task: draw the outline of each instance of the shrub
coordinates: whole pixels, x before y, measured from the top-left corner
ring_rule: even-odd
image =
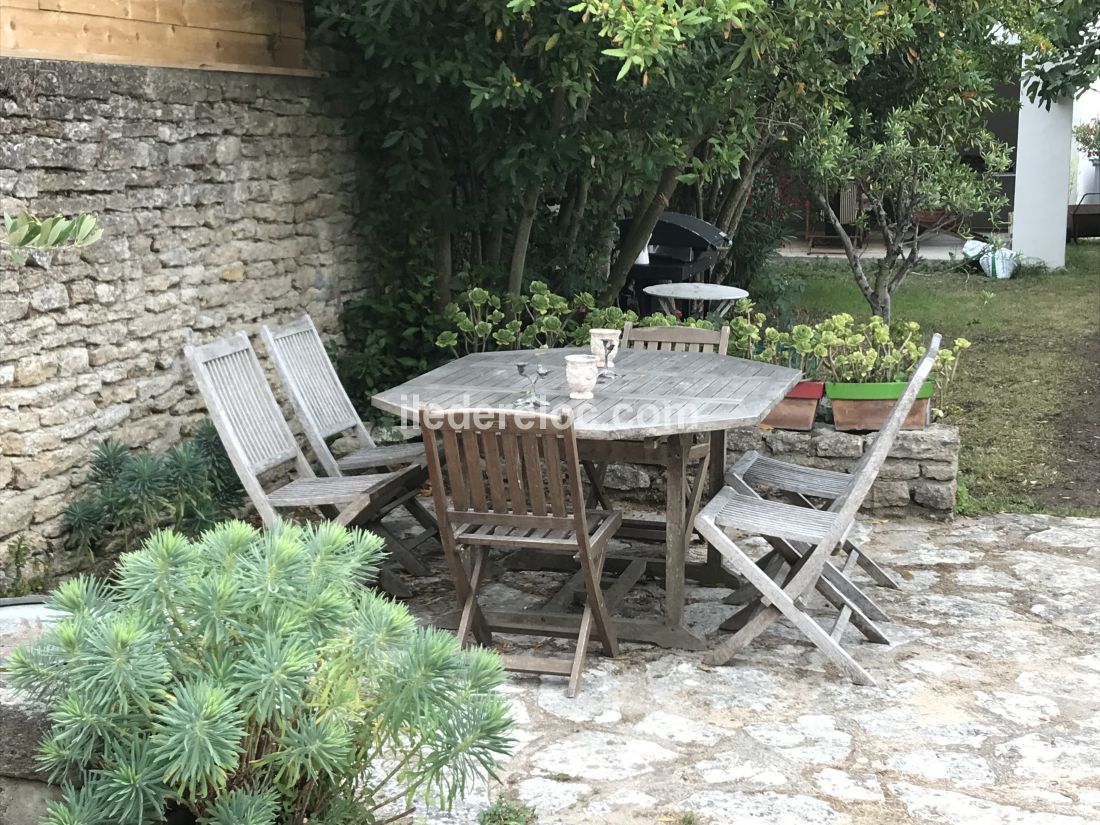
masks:
[[[538,821],[536,813],[531,807],[521,802],[504,797],[498,797],[490,806],[481,813],[478,820],[478,825],[536,825]]]
[[[242,502],[242,489],[212,423],[205,421],[188,440],[161,455],[132,451],[126,445],[108,440],[100,444],[93,456],[88,494],[70,504],[64,514],[64,524],[69,531],[66,546],[98,556],[135,549],[144,539],[158,529],[169,528],[191,537],[234,515]]]
[[[439,365],[444,360],[435,345],[436,336],[445,328],[445,321],[432,311],[434,292],[430,273],[418,275],[414,273],[402,278],[392,278],[368,296],[346,303],[343,312],[343,323],[346,347],[335,355],[336,368],[354,404],[364,420],[378,421],[382,414],[370,405],[370,397],[377,392],[396,386]]]
[[[328,523],[306,528],[285,523],[263,532],[241,522],[225,522],[192,541],[173,531],[158,531],[138,550],[122,557],[111,585],[85,576],[65,582],[49,599],[63,617],[31,646],[15,650],[8,664],[13,685],[49,707],[52,725],[41,746],[40,763],[54,781],[64,781],[63,800],[51,803],[46,825],[134,825],[162,821],[166,808],[184,808],[202,825],[298,825],[307,821],[329,825],[358,825],[412,809],[414,794],[447,806],[476,778],[492,770],[508,746],[505,706],[495,691],[503,679],[499,657],[485,649],[462,651],[451,633],[419,627],[406,609],[359,584],[378,569],[382,541],[375,536]]]

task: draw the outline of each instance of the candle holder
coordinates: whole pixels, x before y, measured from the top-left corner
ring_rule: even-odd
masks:
[[[614,369],[614,360],[618,353],[620,346],[621,331],[616,329],[606,329],[596,328],[590,330],[590,349],[597,359],[597,366],[603,369],[598,380],[602,381],[612,379],[617,375]]]
[[[547,401],[537,394],[537,382],[549,374],[549,370],[541,363],[537,364],[533,374],[529,369],[530,365],[526,362],[516,362],[515,366],[519,375],[525,378],[528,382],[528,386],[524,392],[515,402],[515,406],[522,408],[533,408],[547,406]]]

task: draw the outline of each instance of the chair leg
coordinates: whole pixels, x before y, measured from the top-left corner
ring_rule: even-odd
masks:
[[[778,550],[773,549],[759,559],[756,563],[770,578],[775,579],[786,562]],[[758,596],[758,591],[750,584],[746,584],[723,599],[723,604],[732,605],[742,605]]]
[[[433,535],[437,534],[439,530],[438,523],[430,511],[420,502],[418,498],[414,497],[406,501],[403,505],[409,514],[428,532]]]
[[[415,576],[429,576],[429,571],[424,565],[383,522],[377,521],[371,528],[385,540],[386,548],[390,554],[406,571]]]
[[[470,585],[463,607],[459,624],[456,633],[460,643],[464,646],[476,616],[480,613],[477,597],[478,592],[483,582],[488,564],[488,549],[480,548],[475,551],[474,562],[469,581]],[[483,644],[491,643],[491,637],[487,640],[478,640]]]
[[[592,558],[592,550],[582,549],[580,555],[581,568],[584,574],[586,596],[586,613],[593,613],[591,619],[595,620],[596,630],[609,656],[614,658],[619,655],[618,639],[606,603],[601,584],[602,572],[606,551],[604,547],[599,554],[598,562]],[[587,638],[584,643],[587,647]]]
[[[591,634],[593,621],[593,611],[590,606],[586,606],[582,615],[577,639],[576,648],[571,668],[567,690],[567,696],[572,699],[577,693],[582,675],[587,654],[587,650]]]
[[[886,588],[899,590],[900,586],[896,579],[891,576],[878,564],[865,553],[860,546],[849,540],[845,543],[844,548],[850,556],[854,555],[860,568],[878,585]]]
[[[603,480],[606,472],[607,464],[603,463],[598,465],[588,459],[581,462],[590,486],[586,499],[586,509],[593,509],[597,502],[603,509],[612,510],[612,505],[603,487]]]
[[[761,607],[735,636],[717,646],[705,659],[706,664],[719,665],[727,663],[739,651],[746,647],[782,615],[789,619],[824,655],[854,681],[859,684],[874,685],[872,677],[818,625],[816,621],[797,606],[796,601],[802,594],[791,594],[764,574],[749,557],[712,522],[701,520],[700,527],[706,538],[719,549],[736,571],[756,586],[764,600],[771,602],[769,607]]]

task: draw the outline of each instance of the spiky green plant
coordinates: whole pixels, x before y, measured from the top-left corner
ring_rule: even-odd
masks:
[[[67,546],[97,556],[133,550],[156,529],[169,528],[192,537],[235,515],[243,499],[240,484],[212,424],[205,420],[188,440],[159,455],[133,452],[125,445],[107,439],[98,446],[92,458],[88,494],[68,504],[63,519],[68,530]]]
[[[484,649],[462,651],[451,633],[420,628],[406,609],[363,585],[378,569],[382,543],[376,536],[329,523],[309,527],[281,524],[265,532],[231,520],[192,540],[171,531],[157,531],[136,551],[123,555],[110,584],[85,576],[65,582],[51,596],[49,605],[63,615],[33,645],[15,650],[8,664],[14,687],[50,707],[52,725],[41,746],[40,764],[65,789],[61,800],[51,803],[45,825],[141,825],[163,821],[166,807],[185,807],[201,825],[364,825],[413,813],[415,798],[447,807],[474,782],[492,771],[509,746],[510,721],[497,690],[503,678],[499,657]]]

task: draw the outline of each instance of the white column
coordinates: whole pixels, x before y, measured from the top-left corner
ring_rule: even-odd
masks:
[[[1072,132],[1073,101],[1068,99],[1053,103],[1049,111],[1044,106],[1032,103],[1022,94],[1019,118],[1012,239],[1012,248],[1026,259],[1041,262],[1052,268],[1064,266]]]

